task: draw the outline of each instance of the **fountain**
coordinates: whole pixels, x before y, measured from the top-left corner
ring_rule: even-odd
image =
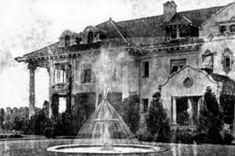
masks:
[[[127,125],[122,118],[109,102],[106,98],[108,93],[109,87],[112,81],[111,80],[112,74],[115,69],[113,66],[115,60],[110,60],[108,50],[103,50],[98,61],[97,62],[99,63],[94,66],[97,67],[96,74],[98,78],[99,82],[99,86],[103,92],[104,98],[102,102],[97,106],[94,112],[82,127],[78,133],[76,138],[73,144],[65,145],[61,145],[48,148],[47,150],[53,152],[70,154],[83,155],[93,156],[102,155],[141,155],[155,155],[166,150],[165,148],[157,146],[147,145],[149,144],[140,143],[135,137]]]
[[[157,155],[155,154],[166,150],[165,148],[161,147],[154,146],[141,143],[136,139],[126,124],[121,117],[112,106],[105,98],[99,105],[98,107],[88,120],[82,127],[79,132],[76,139],[74,140],[74,144],[66,145],[62,145],[51,147],[47,149],[48,151],[65,153],[70,154],[76,154],[96,156],[99,155]]]

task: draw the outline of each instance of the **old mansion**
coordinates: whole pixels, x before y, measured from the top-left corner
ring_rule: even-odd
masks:
[[[174,1],[169,1],[163,4],[163,14],[156,16],[117,22],[111,19],[94,26],[88,26],[81,32],[73,32],[69,30],[65,30],[59,37],[58,41],[51,45],[16,58],[16,61],[27,63],[30,77],[30,88],[29,95],[30,115],[34,115],[35,103],[35,69],[39,67],[47,69],[49,76],[49,103],[50,107],[49,114],[50,117],[58,115],[52,107],[62,105],[61,100],[66,101],[66,111],[70,112],[76,116],[76,111],[80,109],[77,105],[85,100],[95,108],[99,96],[100,88],[98,82],[100,77],[97,75],[95,70],[102,51],[106,49],[114,61],[113,66],[115,70],[112,74],[112,82],[108,96],[110,103],[117,104],[130,95],[137,94],[140,98],[140,113],[147,113],[153,94],[158,91],[161,93],[163,105],[166,109],[172,125],[184,126],[195,124],[189,119],[184,121],[178,120],[181,113],[187,111],[192,117],[198,114],[203,100],[203,96],[207,87],[210,87],[218,99],[222,96],[227,101],[225,109],[226,121],[233,129],[233,136],[235,136],[235,60],[235,3],[231,3],[227,5],[181,12],[177,12],[177,6]],[[88,114],[83,114],[83,116],[88,116]]]

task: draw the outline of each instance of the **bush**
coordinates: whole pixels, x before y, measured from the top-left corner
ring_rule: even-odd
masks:
[[[196,129],[192,128],[187,128],[185,129],[177,129],[175,132],[175,142],[186,143],[190,143],[190,144],[195,142],[196,140],[197,135],[198,137]]]
[[[120,108],[118,109],[120,114],[123,118],[124,120],[127,124],[130,129],[134,134],[138,131],[139,127],[140,114],[139,113],[139,96],[135,95],[130,95],[128,98],[124,99],[123,103],[122,104],[122,109]]]
[[[223,143],[226,141],[223,139],[230,140],[227,138],[228,136],[227,132],[226,134],[226,138],[221,135],[223,132],[224,123],[223,120],[223,113],[215,96],[211,89],[211,88],[208,87],[204,95],[204,100],[203,107],[200,111],[200,114],[198,122],[198,135],[200,136],[204,136],[202,141],[199,136],[197,138],[199,142],[205,142],[205,141],[209,143]]]
[[[146,128],[142,128],[141,130],[140,128],[136,135],[139,140],[142,141],[148,141],[149,142],[154,140],[152,135]]]
[[[228,124],[224,124],[222,131],[220,132],[221,136],[222,134],[223,144],[231,144],[232,140],[233,142],[233,137],[232,132]]]
[[[44,132],[44,135],[48,138],[55,138],[55,129],[52,127],[47,127]]]
[[[170,140],[171,136],[171,131],[168,116],[167,118],[167,114],[161,102],[161,97],[160,93],[155,93],[153,96],[149,110],[146,116],[147,132],[148,130],[153,137],[153,140],[162,142],[166,142]]]

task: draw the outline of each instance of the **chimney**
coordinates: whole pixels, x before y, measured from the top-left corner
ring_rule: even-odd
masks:
[[[163,12],[164,10],[163,14],[164,18],[164,22],[169,22],[176,13],[177,12],[176,8],[177,10],[177,6],[175,2],[173,1],[167,1],[167,2],[163,4]]]

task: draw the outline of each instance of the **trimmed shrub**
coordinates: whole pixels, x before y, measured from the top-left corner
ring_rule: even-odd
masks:
[[[217,100],[215,95],[212,91],[210,87],[208,87],[204,95],[204,101],[202,109],[201,107],[198,123],[198,135],[200,136],[204,136],[202,141],[198,136],[197,138],[199,142],[205,142],[205,141],[209,143],[224,143],[224,141],[225,137],[222,136],[224,124],[223,117],[223,112]],[[226,134],[228,137],[227,133]]]
[[[139,140],[142,141],[146,141],[151,142],[149,141],[154,141],[152,134],[148,131],[147,130],[146,126],[145,128],[140,128],[136,135]]]
[[[164,108],[163,107],[161,100],[161,96],[158,92],[153,95],[153,97],[149,110],[146,116],[147,131],[149,131],[152,136],[154,141],[164,142],[168,142],[170,140],[171,136],[171,132],[169,120],[167,116],[167,114]]]
[[[121,107],[123,107],[124,108],[119,108],[118,111],[123,118],[125,122],[126,122],[130,129],[135,135],[139,128],[140,113],[139,115],[139,96],[137,95],[130,95],[128,98],[124,99],[124,100]]]
[[[192,128],[187,128],[185,129],[177,129],[175,132],[175,142],[184,143],[190,143],[190,144],[195,142],[196,140],[197,135],[198,137],[196,129]]]
[[[52,127],[47,127],[44,132],[44,135],[48,138],[55,138],[55,129]]]

